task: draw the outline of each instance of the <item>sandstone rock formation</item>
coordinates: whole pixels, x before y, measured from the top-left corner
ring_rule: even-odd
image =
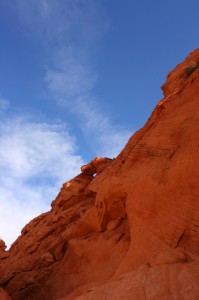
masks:
[[[97,158],[87,165],[82,167],[82,173],[63,185],[59,194],[52,204],[52,209],[36,218],[24,227],[21,235],[14,243],[9,251],[0,261],[0,284],[9,294],[13,300],[65,300],[74,299],[83,300],[158,299],[199,299],[199,151],[199,49],[197,49],[182,63],[169,74],[166,82],[163,86],[164,97],[158,104],[145,126],[132,136],[124,149],[115,160]]]

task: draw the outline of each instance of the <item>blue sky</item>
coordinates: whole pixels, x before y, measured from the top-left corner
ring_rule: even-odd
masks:
[[[161,86],[164,82],[169,71],[193,50],[198,47],[199,9],[199,1],[175,0],[162,1],[106,0],[0,0],[0,160],[0,235],[9,246],[19,234],[22,227],[33,217],[50,208],[50,204],[60,189],[62,183],[79,173],[79,167],[96,156],[104,156],[115,157],[124,146],[130,136],[145,123],[154,107],[162,97]]]

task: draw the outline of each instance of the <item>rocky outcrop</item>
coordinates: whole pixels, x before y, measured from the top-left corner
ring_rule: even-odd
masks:
[[[199,204],[198,200],[199,190],[199,171],[197,167],[199,162],[199,67],[199,50],[194,50],[186,60],[175,68],[168,76],[167,81],[163,86],[164,97],[158,104],[145,126],[132,136],[124,149],[115,160],[96,158],[90,163],[82,167],[82,173],[64,184],[59,194],[52,204],[52,210],[36,218],[23,228],[22,233],[9,250],[9,257],[2,258],[0,264],[0,285],[9,293],[13,300],[50,299],[66,300],[73,299],[97,300],[142,299],[199,299]]]
[[[81,170],[83,174],[91,175],[98,174],[103,170],[105,166],[109,165],[111,163],[112,159],[108,158],[95,157],[97,158],[94,159],[89,163],[88,164],[81,167]]]
[[[0,260],[2,260],[8,257],[9,256],[9,252],[8,252],[5,250],[7,246],[6,246],[5,242],[1,239],[0,240]]]

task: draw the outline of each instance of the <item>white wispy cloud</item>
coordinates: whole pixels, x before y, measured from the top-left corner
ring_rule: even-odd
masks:
[[[117,155],[123,147],[130,135],[129,131],[111,121],[111,117],[104,111],[94,90],[97,79],[96,48],[107,29],[109,21],[98,0],[19,0],[8,1],[0,0],[0,4],[7,8],[18,20],[18,29],[29,38],[38,41],[42,51],[46,54],[42,68],[45,68],[44,82],[49,93],[55,103],[73,114],[91,148],[97,155],[113,157]],[[81,157],[76,154],[76,142],[69,133],[66,125],[37,123],[18,117],[0,123],[0,235],[9,244],[18,236],[22,227],[32,218],[49,208],[49,203],[55,196],[63,182],[79,173],[79,167],[85,163]],[[0,100],[0,107],[5,109],[8,102]]]
[[[15,118],[0,123],[0,180],[1,184],[0,189],[0,235],[6,241],[9,246],[19,234],[22,228],[26,223],[39,214],[49,209],[50,200],[53,200],[59,190],[62,183],[80,172],[80,167],[84,162],[81,157],[76,154],[76,145],[75,140],[68,134],[66,125],[54,124],[36,123],[30,122],[23,118]]]

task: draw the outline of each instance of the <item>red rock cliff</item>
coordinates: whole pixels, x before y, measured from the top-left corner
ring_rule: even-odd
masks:
[[[132,136],[124,149],[115,160],[97,158],[87,165],[82,167],[82,173],[63,185],[59,194],[52,204],[52,210],[36,218],[23,228],[22,234],[15,242],[7,255],[4,249],[0,263],[0,284],[9,294],[13,300],[55,300],[77,299],[81,300],[152,299],[199,299],[199,149],[199,49],[191,53],[188,58],[170,73],[163,87],[164,97],[158,104],[145,126]]]

